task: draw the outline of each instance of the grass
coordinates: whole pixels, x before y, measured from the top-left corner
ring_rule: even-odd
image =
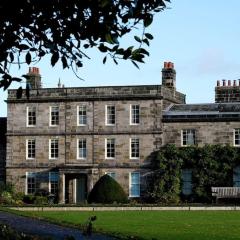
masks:
[[[43,218],[57,223],[78,226],[84,223],[91,216],[96,215],[98,219],[94,222],[94,226],[98,232],[106,233],[120,236],[124,238],[132,237],[134,239],[148,239],[171,240],[217,240],[240,239],[240,212],[234,211],[134,211],[102,212],[56,212],[20,212],[24,215]]]

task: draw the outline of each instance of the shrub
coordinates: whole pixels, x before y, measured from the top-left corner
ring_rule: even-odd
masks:
[[[48,204],[48,197],[44,196],[36,196],[35,195],[34,204],[39,205],[41,205]]]
[[[35,200],[36,197],[33,195],[31,194],[27,194],[29,195],[24,195],[23,200],[24,203],[29,204],[33,204]]]
[[[10,204],[14,202],[13,198],[10,192],[6,191],[3,191],[1,194],[1,199],[2,203],[6,204]]]
[[[88,202],[91,203],[115,203],[113,202],[120,203],[125,203],[129,200],[127,200],[127,196],[123,189],[118,182],[116,182],[113,178],[108,175],[104,175],[97,181],[93,188],[88,197]]]

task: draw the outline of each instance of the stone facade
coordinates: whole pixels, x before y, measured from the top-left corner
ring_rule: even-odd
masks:
[[[40,189],[51,190],[54,186],[54,182],[57,178],[58,196],[60,202],[77,202],[84,201],[87,195],[99,177],[107,173],[114,174],[115,179],[119,182],[131,198],[131,173],[139,175],[138,184],[141,190],[133,196],[139,197],[144,194],[145,184],[144,174],[148,172],[152,152],[158,150],[162,145],[163,124],[162,119],[162,111],[171,104],[185,104],[185,96],[175,90],[175,71],[172,63],[164,65],[163,85],[129,86],[76,88],[41,88],[41,77],[37,68],[30,68],[28,84],[31,90],[29,98],[25,92],[20,100],[16,96],[16,90],[8,90],[8,110],[6,176],[7,181],[14,183],[20,191],[27,193]],[[114,106],[114,124],[106,124],[108,106]],[[51,112],[56,106],[58,110],[58,122],[53,127],[50,123]],[[28,125],[30,108],[35,110],[36,122],[32,125]],[[79,109],[84,106],[84,116],[87,122],[83,125],[79,124]],[[132,124],[132,107],[136,106],[139,123]],[[79,146],[79,141],[84,141],[85,158],[79,158],[79,151],[83,151]],[[130,156],[133,147],[138,149],[139,157]],[[114,157],[106,157],[110,148],[114,148]],[[57,148],[57,157],[51,158],[52,148]],[[109,140],[114,139],[114,147],[107,145]],[[58,174],[56,179],[50,180],[51,174]],[[132,139],[137,139],[137,145],[132,146]],[[53,144],[52,139],[56,139],[57,147]],[[164,82],[164,76],[168,79]],[[29,154],[33,156],[29,158]]]
[[[5,182],[6,171],[5,167],[6,161],[6,140],[7,122],[7,118],[0,118],[0,182]]]
[[[163,144],[174,144],[179,147],[184,146],[183,139],[183,132],[189,130],[193,132],[194,130],[194,141],[192,141],[192,144],[202,146],[206,144],[219,144],[224,145],[228,144],[232,146],[238,146],[238,131],[240,128],[240,103],[233,102],[231,103],[199,104],[172,105],[168,109],[164,111],[163,116]]]

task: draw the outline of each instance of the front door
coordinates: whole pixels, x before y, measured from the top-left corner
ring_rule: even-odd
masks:
[[[77,178],[76,179],[76,203],[80,203],[85,201],[86,199],[86,176],[82,175]]]

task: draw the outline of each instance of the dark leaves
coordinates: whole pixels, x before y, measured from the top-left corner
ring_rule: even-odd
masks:
[[[59,59],[59,53],[58,52],[54,52],[52,55],[51,60],[51,65],[54,66],[55,66],[56,62],[57,63]]]
[[[29,65],[30,64],[32,60],[30,52],[27,52],[26,56],[25,57],[26,63]]]
[[[22,87],[19,87],[17,90],[16,95],[17,99],[21,99],[22,97],[23,90]]]

